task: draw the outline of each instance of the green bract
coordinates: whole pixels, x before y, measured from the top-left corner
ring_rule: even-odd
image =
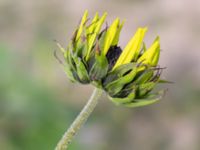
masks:
[[[151,92],[160,81],[160,77],[162,69],[157,66],[160,53],[160,44],[158,36],[148,50],[143,41],[147,28],[139,28],[126,46],[123,51],[118,45],[119,38],[121,30],[125,21],[121,22],[119,18],[116,18],[110,26],[102,27],[108,13],[104,13],[101,18],[97,12],[91,22],[88,20],[88,11],[85,12],[79,25],[74,34],[70,43],[66,49],[63,48],[58,44],[64,55],[65,61],[64,67],[67,75],[71,81],[86,84],[91,84],[106,91],[112,101],[117,104],[121,104],[128,107],[134,107],[147,105],[156,102],[161,98],[163,91],[161,91],[154,93]]]

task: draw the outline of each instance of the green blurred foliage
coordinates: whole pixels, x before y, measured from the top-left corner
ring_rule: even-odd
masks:
[[[72,119],[74,110],[73,108],[69,108],[60,101],[55,100],[59,98],[55,94],[54,89],[52,89],[47,86],[42,82],[30,75],[30,71],[27,67],[27,70],[20,65],[22,58],[21,57],[10,52],[9,49],[4,46],[0,45],[0,70],[1,74],[0,83],[0,135],[0,141],[1,149],[10,150],[14,149],[18,150],[27,149],[31,150],[40,149],[42,150],[47,149],[53,149],[55,146],[57,141],[60,137],[69,123],[68,121]],[[74,149],[77,149],[79,147],[74,145]]]

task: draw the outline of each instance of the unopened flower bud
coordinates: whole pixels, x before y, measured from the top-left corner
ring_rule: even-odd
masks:
[[[99,88],[101,88],[107,93],[109,97],[114,103],[130,107],[144,106],[158,101],[163,93],[163,91],[152,93],[152,91],[157,84],[161,81],[160,78],[162,68],[157,66],[160,54],[160,43],[158,37],[147,50],[143,40],[147,29],[148,28],[139,28],[123,50],[121,48],[118,44],[121,30],[125,21],[121,22],[119,18],[116,18],[111,25],[101,29],[108,13],[104,13],[101,18],[97,12],[91,22],[89,22],[88,15],[88,11],[85,11],[81,21],[72,38],[72,40],[66,50],[59,45],[59,47],[64,54],[65,62],[65,70],[70,80],[86,84],[90,83]]]

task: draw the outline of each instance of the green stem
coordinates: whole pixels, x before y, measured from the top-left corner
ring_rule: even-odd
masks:
[[[90,98],[87,103],[84,107],[80,113],[74,121],[69,128],[64,134],[60,141],[58,143],[55,149],[56,150],[66,150],[71,142],[73,138],[76,134],[77,132],[80,128],[86,121],[94,109],[98,102],[98,100],[100,97],[102,93],[102,90],[97,88],[93,91],[93,92]]]

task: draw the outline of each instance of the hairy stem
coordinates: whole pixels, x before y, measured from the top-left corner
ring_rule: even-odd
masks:
[[[64,134],[63,136],[58,143],[55,149],[56,150],[66,150],[71,142],[73,138],[76,134],[77,132],[80,128],[86,121],[94,109],[97,104],[100,97],[102,93],[102,90],[97,88],[95,88],[90,98],[87,103],[84,107],[80,113],[74,121],[69,128]]]

